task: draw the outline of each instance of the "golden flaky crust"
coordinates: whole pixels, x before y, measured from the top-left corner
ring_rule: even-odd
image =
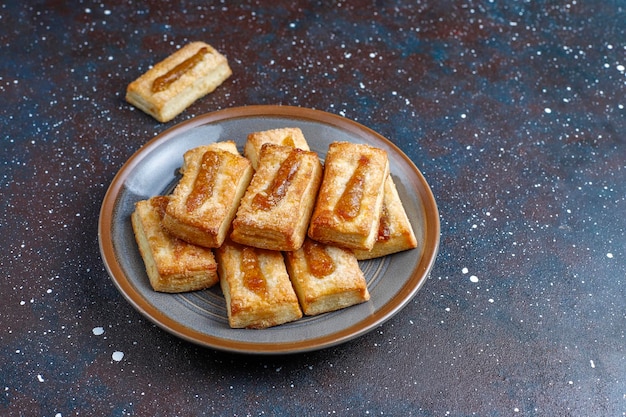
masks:
[[[373,248],[370,251],[358,250],[353,251],[358,259],[363,260],[375,258],[411,249],[416,248],[418,244],[413,230],[391,175],[390,174],[385,182],[383,204],[377,238]]]
[[[126,93],[126,100],[133,105],[161,122],[168,122],[179,114],[196,100],[213,91],[227,79],[232,73],[226,58],[211,46],[203,42],[193,42],[188,44],[157,64],[137,79],[128,85]]]
[[[259,158],[262,146],[266,143],[272,143],[276,145],[290,146],[308,151],[310,150],[309,146],[300,128],[294,127],[286,127],[284,128],[274,129],[250,133],[247,137],[246,143],[244,147],[244,156],[249,159],[254,169],[258,170]]]
[[[387,155],[384,150],[367,145],[344,142],[334,142],[329,147],[325,162],[323,178],[308,232],[309,237],[320,242],[352,249],[371,250],[376,240],[383,198],[384,182],[389,173],[389,164]]]
[[[225,298],[229,323],[232,328],[251,328],[260,329],[278,325],[299,319],[302,315],[298,300],[289,279],[282,254],[278,252],[243,246],[227,240],[220,248],[216,249],[221,288]]]
[[[321,244],[308,239],[299,250],[285,253],[285,260],[290,277],[304,313],[308,315],[315,315],[337,310],[367,301],[370,297],[365,279],[354,254],[349,250]]]
[[[303,243],[307,230],[316,195],[322,176],[322,166],[316,153],[282,145],[265,144],[261,151],[259,168],[254,175],[246,192],[241,200],[232,228],[231,239],[236,242],[247,245],[267,249],[288,251],[298,249]]]
[[[196,245],[212,248],[220,246],[226,237],[240,201],[251,179],[253,171],[249,161],[238,153],[233,142],[214,144],[192,149],[184,154],[183,176],[172,193],[163,222],[164,227],[174,235]]]
[[[218,281],[217,268],[214,256],[211,250],[193,245],[183,241],[171,235],[161,227],[161,223],[165,208],[168,203],[168,196],[158,196],[137,202],[131,218],[134,233],[151,285],[155,291],[175,293],[198,290],[214,286]]]

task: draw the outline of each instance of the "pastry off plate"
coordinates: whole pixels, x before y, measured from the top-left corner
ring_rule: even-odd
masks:
[[[144,316],[165,330],[185,340],[219,350],[242,353],[275,354],[311,351],[336,345],[358,337],[376,328],[399,312],[415,295],[427,279],[435,260],[439,244],[440,226],[436,202],[426,180],[410,159],[390,141],[367,127],[343,117],[312,109],[284,106],[248,106],[228,109],[202,115],[176,125],[157,136],[140,148],[123,166],[113,180],[103,200],[99,221],[99,242],[103,261],[115,285],[128,302]],[[229,328],[224,298],[217,286],[207,290],[178,294],[159,293],[152,290],[133,233],[130,217],[137,201],[169,193],[179,179],[178,173],[185,150],[216,141],[234,140],[242,151],[248,133],[283,127],[301,127],[311,149],[323,160],[329,144],[334,141],[347,141],[372,145],[386,150],[389,156],[391,173],[418,240],[418,248],[389,256],[360,262],[372,299],[362,304],[262,330],[236,329]]]

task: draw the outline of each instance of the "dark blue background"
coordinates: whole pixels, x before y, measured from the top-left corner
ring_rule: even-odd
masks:
[[[0,5],[1,258],[0,301],[0,414],[9,416],[132,415],[224,415],[615,416],[626,414],[626,114],[626,3],[622,1],[464,1],[244,2],[116,2],[33,1]],[[97,229],[100,204],[115,173],[142,144],[174,124],[213,110],[253,104],[281,104],[316,108],[357,120],[393,141],[415,162],[430,184],[439,205],[442,229],[440,254],[428,282],[407,307],[380,328],[352,342],[323,351],[279,357],[236,356],[198,347],[173,337],[148,322],[122,298],[107,275],[99,255]],[[178,47],[192,40],[205,40],[226,55],[234,72],[230,79],[168,124],[160,124],[123,101],[127,84]],[[116,350],[125,353],[121,361],[112,359]]]

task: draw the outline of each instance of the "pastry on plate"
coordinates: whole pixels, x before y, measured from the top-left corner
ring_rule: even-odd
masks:
[[[307,235],[313,239],[327,244],[340,246],[352,249],[371,250],[376,240],[382,206],[384,184],[389,172],[388,156],[384,150],[367,145],[344,142],[333,142],[329,146],[325,161],[323,178]]]
[[[303,316],[298,301],[288,276],[283,256],[280,252],[267,250],[237,244],[227,240],[221,247],[215,250],[221,287],[225,298],[229,325],[233,328],[248,328],[261,329],[278,325],[299,319]]]
[[[259,156],[261,151],[262,146],[266,143],[272,143],[277,145],[281,145],[294,147],[308,151],[310,150],[309,146],[300,128],[294,127],[281,128],[255,132],[248,134],[244,149],[244,156],[250,160],[254,169],[258,169]]]
[[[418,244],[413,230],[391,175],[390,174],[385,182],[383,203],[376,242],[371,250],[355,250],[354,252],[358,260],[363,260],[375,258],[411,249],[416,248]]]
[[[161,122],[166,122],[171,120],[198,99],[213,91],[227,79],[232,73],[226,58],[211,46],[203,42],[191,42],[155,65],[145,73],[128,85],[126,93],[126,100],[133,105]]]
[[[340,309],[365,302],[370,298],[365,279],[354,254],[349,250],[316,242],[310,239],[306,239],[302,247],[296,251],[284,253],[287,269],[304,314],[309,315],[315,315]]]
[[[162,220],[168,201],[168,196],[157,196],[136,203],[135,209],[131,216],[131,220],[134,233],[146,270],[152,288],[156,291],[174,293],[199,290],[211,287],[218,282],[217,267],[213,252],[209,249],[190,244],[173,236],[162,228]]]
[[[302,244],[307,232],[309,221],[322,175],[322,165],[316,153],[287,146],[265,143],[261,149],[259,165],[242,199],[232,226],[231,240],[249,246],[281,251],[297,250]]]
[[[221,245],[226,237],[240,201],[252,177],[253,171],[249,161],[238,153],[234,142],[225,142],[191,149],[185,153],[181,179],[174,189],[163,220],[164,227],[172,234],[191,243],[213,249]]]

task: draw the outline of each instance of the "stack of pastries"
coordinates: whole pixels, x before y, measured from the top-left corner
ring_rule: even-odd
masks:
[[[389,161],[385,151],[368,145],[345,142],[330,143],[323,165],[316,153],[311,151],[300,128],[287,127],[251,133],[247,138],[242,156],[233,141],[218,142],[186,151],[181,169],[182,177],[170,195],[154,197],[138,202],[130,219],[152,288],[162,292],[184,292],[208,288],[219,283],[226,302],[229,325],[234,328],[267,328],[296,320],[305,315],[315,315],[337,310],[368,301],[370,297],[359,261],[383,256],[417,247],[417,241],[389,171]]]

